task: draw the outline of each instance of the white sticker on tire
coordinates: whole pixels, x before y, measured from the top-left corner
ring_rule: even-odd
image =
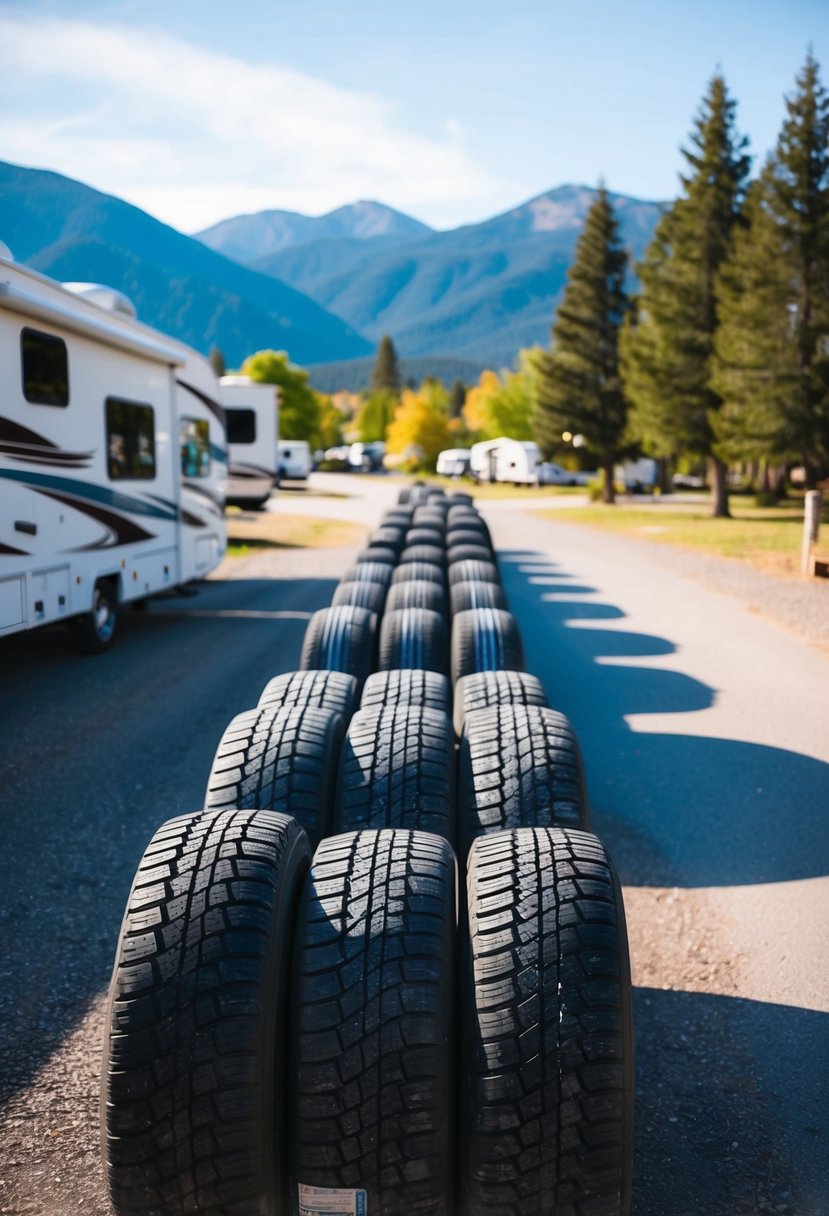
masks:
[[[354,1190],[335,1188],[319,1187],[298,1183],[299,1201],[299,1216],[367,1216],[367,1193],[364,1189]]]

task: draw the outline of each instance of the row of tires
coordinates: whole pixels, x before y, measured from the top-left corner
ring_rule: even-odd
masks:
[[[418,486],[411,501],[388,513],[326,608],[309,621],[299,671],[270,679],[256,708],[233,718],[216,751],[201,812],[171,820],[157,831],[138,867],[121,931],[111,989],[102,1092],[103,1142],[110,1192],[118,1214],[249,1213],[554,1213],[600,1216],[626,1212],[630,1193],[632,1062],[627,942],[618,880],[598,839],[587,831],[587,801],[579,749],[567,719],[548,708],[541,682],[524,671],[518,628],[508,612],[486,526],[467,501],[436,499]]]

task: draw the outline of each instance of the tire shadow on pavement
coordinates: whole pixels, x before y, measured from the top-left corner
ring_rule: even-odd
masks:
[[[829,1188],[829,1145],[826,1138],[825,1104],[814,1079],[815,1068],[826,1067],[829,1015],[788,1006],[694,992],[641,988],[634,990],[634,1015],[638,1042],[633,1216],[733,1216],[737,1213],[778,1212],[793,1216],[824,1216]],[[755,1067],[758,1054],[765,1062],[761,1076]],[[659,1044],[659,1050],[648,1050],[645,1044]]]
[[[581,622],[623,619],[617,606],[571,598],[575,592],[587,596],[597,589],[561,581],[552,562],[543,576],[542,554],[521,552],[499,553],[506,594],[519,622],[530,669],[541,678],[553,707],[566,713],[574,724],[584,756],[593,819],[627,885],[696,887],[777,882],[824,876],[829,872],[829,816],[825,814],[829,777],[828,764],[789,750],[733,740],[679,733],[665,734],[631,730],[626,718],[639,714],[683,714],[710,708],[717,690],[681,672],[640,665],[634,661],[673,654],[677,646],[667,638],[616,629],[593,628]],[[551,589],[558,583],[563,600]]]

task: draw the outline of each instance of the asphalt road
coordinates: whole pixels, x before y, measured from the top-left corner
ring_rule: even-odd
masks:
[[[714,1216],[763,1211],[822,1216],[829,1210],[829,966],[826,959],[829,780],[829,660],[795,637],[639,552],[626,555],[617,539],[539,520],[500,503],[487,508],[510,601],[522,629],[529,668],[542,677],[552,704],[571,715],[584,750],[594,825],[617,862],[625,888],[634,970],[638,1079],[634,1216]],[[233,561],[194,598],[156,602],[146,614],[129,614],[115,651],[92,661],[70,655],[58,630],[0,643],[0,826],[0,915],[4,942],[0,974],[0,1213],[18,1216],[106,1216],[97,1140],[97,1091],[103,1004],[120,919],[135,864],[155,828],[167,817],[199,806],[215,746],[230,717],[254,704],[269,676],[295,668],[309,613],[325,605],[354,550],[288,550]],[[305,503],[304,510],[374,523],[395,492],[387,479],[330,478],[324,485],[357,491],[349,502]],[[275,508],[295,509],[286,493]]]

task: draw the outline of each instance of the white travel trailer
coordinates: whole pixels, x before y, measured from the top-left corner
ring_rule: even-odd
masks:
[[[470,451],[470,474],[479,481],[506,482],[516,484],[537,484],[540,461],[540,451],[538,445],[531,441],[521,441],[502,437],[473,445]]]
[[[220,379],[221,400],[226,413],[229,454],[227,501],[238,506],[260,508],[265,505],[279,480],[278,411],[278,391],[275,386],[256,382],[245,376],[227,375]]]
[[[311,470],[311,459],[310,444],[303,440],[282,440],[279,445],[279,461],[278,470],[280,479],[291,480],[306,480]]]
[[[14,262],[8,250],[0,244],[0,369],[3,391],[0,407],[0,636],[63,620],[71,623],[79,648],[93,652],[107,648],[115,633],[119,607],[202,578],[219,563],[227,547],[222,503],[226,474],[225,426],[216,381],[208,362],[190,348],[136,321],[133,305],[117,291],[92,284],[60,284]]]
[[[436,465],[436,471],[438,475],[453,477],[460,477],[465,475],[470,469],[471,453],[470,449],[445,449],[438,454]]]

